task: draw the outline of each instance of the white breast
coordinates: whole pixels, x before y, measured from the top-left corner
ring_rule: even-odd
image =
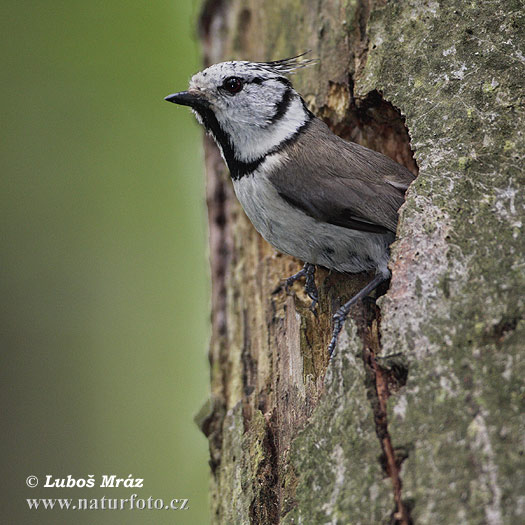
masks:
[[[349,229],[316,220],[290,204],[282,198],[268,178],[268,174],[286,160],[282,154],[278,153],[268,157],[255,172],[233,182],[235,192],[244,210],[256,229],[266,241],[280,251],[298,258],[303,261],[323,266],[337,271],[355,273],[367,270],[376,269],[387,275],[388,245],[392,240],[392,235],[372,234]]]

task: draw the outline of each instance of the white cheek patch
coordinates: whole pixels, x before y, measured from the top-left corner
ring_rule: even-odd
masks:
[[[220,122],[224,130],[229,136],[233,142],[236,159],[245,162],[251,162],[264,156],[270,151],[286,140],[294,135],[305,123],[309,118],[303,106],[302,101],[298,95],[295,95],[286,112],[281,119],[265,128],[254,125],[233,125],[228,122]]]

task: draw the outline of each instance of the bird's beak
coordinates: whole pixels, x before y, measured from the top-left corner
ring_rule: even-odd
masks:
[[[173,94],[172,94],[164,98],[166,101],[174,103],[181,105],[189,106],[193,108],[202,107],[208,106],[208,101],[202,96],[195,93],[191,93],[188,91],[185,91]]]

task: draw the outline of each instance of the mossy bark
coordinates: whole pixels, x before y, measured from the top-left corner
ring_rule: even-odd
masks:
[[[391,262],[393,276],[389,290],[376,303],[356,307],[330,364],[326,354],[332,314],[337,306],[369,279],[369,275],[343,276],[318,270],[317,279],[321,297],[318,319],[309,312],[307,298],[297,284],[293,294],[273,293],[283,278],[300,269],[300,261],[278,254],[258,236],[235,199],[227,172],[213,143],[206,141],[212,277],[211,404],[200,422],[210,440],[213,524],[469,523],[512,524],[525,521],[524,430],[524,342],[523,192],[524,108],[523,3],[516,1],[367,1],[273,0],[269,1],[209,0],[204,4],[200,24],[206,64],[233,58],[259,60],[283,58],[310,49],[320,63],[295,75],[294,84],[313,110],[340,135],[386,153],[419,174],[402,209]]]

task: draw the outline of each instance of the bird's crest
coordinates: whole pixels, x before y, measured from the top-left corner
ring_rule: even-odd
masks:
[[[296,56],[274,61],[262,62],[250,62],[249,65],[255,69],[261,69],[279,74],[292,74],[297,70],[314,64],[318,62],[318,59],[307,59],[301,58],[312,51],[308,50]]]

